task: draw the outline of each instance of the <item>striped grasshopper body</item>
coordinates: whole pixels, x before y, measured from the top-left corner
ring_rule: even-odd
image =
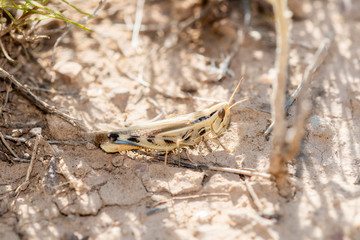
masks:
[[[165,161],[166,162],[168,152],[177,149],[179,158],[180,158],[180,148],[198,145],[202,140],[214,139],[218,137],[226,130],[230,123],[230,108],[241,102],[237,102],[231,106],[229,106],[236,92],[240,86],[242,78],[228,102],[219,103],[207,109],[184,115],[168,119],[153,122],[121,129],[116,131],[108,132],[103,132],[95,134],[95,142],[106,152],[110,153],[136,149],[149,149],[166,152]]]

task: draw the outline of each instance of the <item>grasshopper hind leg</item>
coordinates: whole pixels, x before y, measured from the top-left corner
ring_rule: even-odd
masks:
[[[166,151],[165,156],[164,164],[166,167],[167,163],[168,151]]]
[[[218,138],[213,138],[212,140],[222,147],[225,151],[231,151],[231,150],[225,147]]]

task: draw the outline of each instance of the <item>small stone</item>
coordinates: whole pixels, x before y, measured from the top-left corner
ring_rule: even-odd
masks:
[[[308,121],[307,127],[311,134],[318,136],[328,136],[332,134],[332,130],[331,126],[328,122],[317,115],[314,115],[310,117]]]
[[[80,133],[79,135],[80,130],[69,123],[56,116],[52,114],[47,114],[46,117],[51,136],[55,139],[60,140],[78,140]]]
[[[22,136],[24,132],[23,129],[13,129],[11,135],[13,137],[18,137]]]
[[[124,161],[124,156],[118,156],[114,158],[113,158],[111,162],[113,163],[111,164],[115,167],[121,167],[123,165]]]
[[[98,193],[96,192],[91,192],[89,193],[85,193],[73,200],[70,196],[60,197],[56,199],[56,203],[59,208],[59,209],[63,214],[68,215],[74,214],[87,215],[95,215],[101,207],[102,206],[102,202]]]
[[[264,57],[264,52],[262,51],[257,50],[253,52],[253,57],[254,59],[259,61],[263,59]]]
[[[262,36],[260,32],[258,31],[252,30],[254,31],[250,31],[249,34],[253,39],[253,40],[257,41],[261,40]]]
[[[194,214],[195,217],[199,223],[204,224],[210,223],[210,222],[212,218],[212,217],[209,213],[208,211],[202,210],[204,211],[199,211]]]
[[[89,142],[86,143],[86,148],[89,150],[94,150],[98,148],[93,144]]]
[[[79,63],[68,61],[64,62],[60,62],[54,66],[55,71],[66,81],[69,82],[73,82],[75,78],[77,78],[82,70],[82,66]]]
[[[30,159],[30,154],[28,153],[24,153],[23,158],[28,159]]]
[[[108,94],[107,94],[109,99],[123,112],[125,111],[130,93],[128,89],[122,88],[119,88],[115,89]]]
[[[305,2],[306,1],[298,0],[291,0],[289,1],[288,2],[288,6],[290,10],[293,14],[293,16],[295,19],[299,19],[299,20],[308,18],[309,15],[311,11],[311,6],[310,4]]]
[[[29,135],[32,137],[36,137],[35,136],[41,135],[42,131],[42,129],[38,127],[36,128],[34,128],[29,131]]]

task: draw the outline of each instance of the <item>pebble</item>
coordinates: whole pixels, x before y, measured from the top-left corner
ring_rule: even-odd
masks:
[[[119,88],[115,89],[108,94],[107,95],[110,100],[123,112],[125,111],[130,94],[129,90],[124,88]]]
[[[120,167],[122,166],[124,162],[124,158],[126,157],[123,156],[118,156],[114,158],[113,157],[112,162],[111,160],[113,166],[116,167]]]
[[[24,132],[23,129],[13,129],[11,135],[13,137],[18,137],[22,136]]]
[[[38,127],[37,128],[33,128],[29,131],[29,135],[32,137],[34,137],[38,135],[41,135],[42,131],[42,128]]]
[[[314,115],[310,117],[307,124],[307,127],[310,133],[317,136],[326,136],[331,135],[332,131],[331,125],[324,119],[317,115]]]
[[[54,68],[58,74],[59,74],[66,80],[64,81],[72,82],[78,77],[83,68],[82,67],[79,63],[68,61],[66,62],[60,62],[54,66]]]

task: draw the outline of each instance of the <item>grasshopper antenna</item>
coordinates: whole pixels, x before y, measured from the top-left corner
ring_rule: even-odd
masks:
[[[241,85],[242,81],[243,81],[244,77],[241,77],[241,78],[236,88],[230,98],[228,102],[229,105],[232,101],[236,93]]]
[[[228,108],[230,109],[237,105],[238,104],[242,103],[249,100],[249,98],[247,98],[236,102],[232,105]]]

